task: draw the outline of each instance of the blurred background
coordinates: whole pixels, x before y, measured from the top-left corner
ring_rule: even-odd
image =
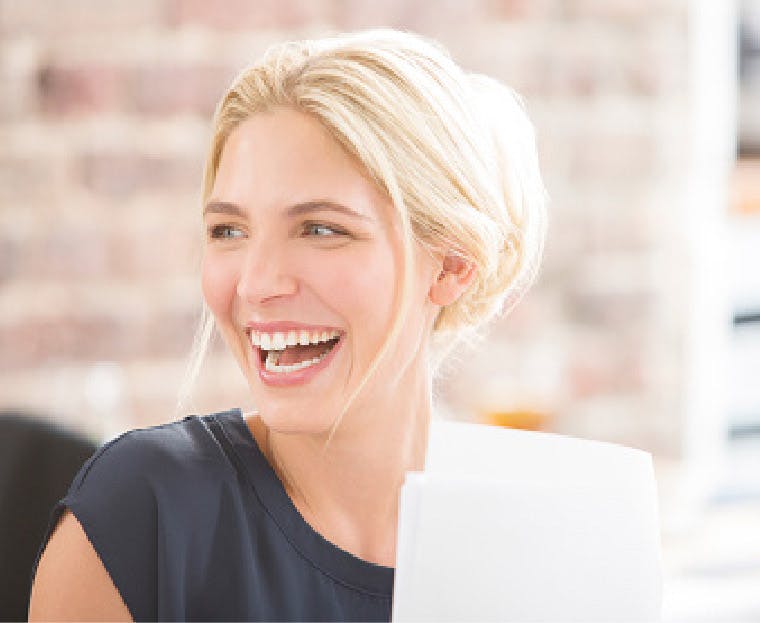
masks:
[[[440,410],[449,416],[617,442],[653,452],[660,491],[666,578],[665,621],[760,621],[760,0],[0,0],[0,409],[15,409],[99,443],[123,430],[177,419],[177,395],[200,311],[200,179],[214,105],[233,76],[274,42],[343,30],[383,26],[413,30],[440,39],[464,67],[500,78],[523,94],[538,133],[545,182],[551,196],[549,237],[539,282],[515,311],[492,327],[480,349],[462,351],[436,387]],[[218,342],[206,361],[188,410],[195,413],[250,406],[241,374]]]

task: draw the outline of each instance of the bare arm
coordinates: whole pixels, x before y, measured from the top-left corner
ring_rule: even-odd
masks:
[[[29,614],[29,621],[133,621],[130,614],[111,578],[75,516],[67,511],[60,520],[40,560],[31,595]]]

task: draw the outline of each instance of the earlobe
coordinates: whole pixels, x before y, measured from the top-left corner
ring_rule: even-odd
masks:
[[[429,296],[431,301],[435,304],[441,306],[449,305],[458,299],[470,285],[476,276],[475,266],[460,256],[449,253],[444,257],[441,269],[430,289]]]

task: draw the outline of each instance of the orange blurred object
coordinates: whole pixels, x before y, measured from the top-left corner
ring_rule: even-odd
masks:
[[[548,429],[549,418],[548,414],[542,411],[526,409],[518,409],[516,410],[492,411],[484,412],[481,418],[483,423],[491,425],[533,431],[544,431]]]
[[[731,208],[734,213],[744,215],[756,215],[760,214],[760,159],[743,159],[738,161],[733,175],[732,186]]]

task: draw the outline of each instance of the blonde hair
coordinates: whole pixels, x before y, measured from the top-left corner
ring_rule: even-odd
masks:
[[[349,402],[354,399],[399,334],[410,301],[410,275],[415,241],[431,253],[459,255],[476,268],[474,282],[455,302],[441,309],[434,326],[434,336],[445,338],[436,342],[451,345],[503,310],[512,308],[534,279],[542,252],[545,222],[545,195],[539,171],[533,128],[518,97],[511,89],[485,76],[464,73],[439,44],[410,33],[388,30],[373,30],[320,39],[283,43],[270,48],[261,59],[240,73],[217,106],[202,190],[203,203],[209,199],[225,142],[234,129],[253,114],[287,106],[313,116],[361,163],[375,183],[389,196],[398,213],[403,238],[404,264],[396,322],[367,374]],[[211,334],[212,315],[206,311],[196,338],[191,367],[197,372]]]

